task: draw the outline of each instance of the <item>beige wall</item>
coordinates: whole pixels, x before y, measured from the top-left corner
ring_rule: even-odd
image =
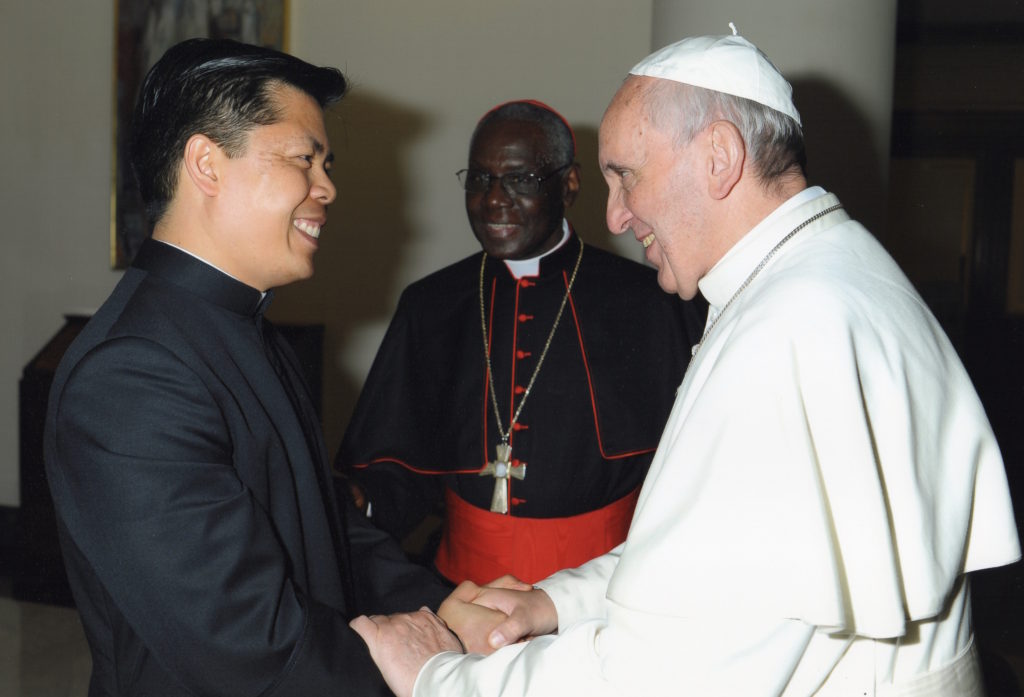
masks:
[[[802,117],[808,157],[809,183],[821,185],[838,195],[850,214],[879,236],[884,233],[889,167],[889,146],[892,116],[893,68],[896,43],[896,0],[770,0],[719,0],[703,3],[653,0],[653,45],[658,48],[686,35],[729,34],[729,21],[734,22],[739,32],[762,49],[794,86],[794,101]]]
[[[112,13],[110,2],[4,2],[0,6],[0,142],[6,162],[0,169],[0,209],[4,218],[0,259],[0,325],[4,337],[0,343],[0,505],[18,505],[18,381],[25,364],[62,323],[62,313],[100,304],[120,276],[109,270],[109,202],[110,198]]]
[[[604,186],[596,169],[596,128],[604,107],[626,70],[649,51],[652,3],[617,0],[522,0],[510,4],[472,0],[291,0],[291,51],[306,60],[339,66],[354,83],[350,96],[331,114],[329,130],[338,160],[335,178],[341,192],[323,236],[316,279],[281,291],[272,312],[276,320],[326,323],[325,429],[332,452],[402,286],[474,250],[453,172],[463,166],[468,136],[476,119],[493,104],[510,98],[531,97],[549,101],[577,127],[584,170],[584,194],[572,216],[587,239],[609,245],[603,226]],[[62,313],[98,307],[120,277],[108,264],[113,35],[113,0],[24,2],[1,0],[0,13],[0,136],[6,161],[0,172],[0,206],[5,218],[0,269],[0,323],[5,337],[0,344],[0,505],[18,505],[17,387],[22,368],[61,324]],[[638,259],[627,244],[619,250]]]

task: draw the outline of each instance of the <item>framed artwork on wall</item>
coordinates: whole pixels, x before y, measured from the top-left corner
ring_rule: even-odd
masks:
[[[150,233],[145,213],[128,159],[127,147],[132,112],[142,80],[149,69],[170,46],[188,38],[203,37],[226,38],[286,51],[288,0],[115,0],[114,102],[110,245],[111,266],[116,269],[126,268],[142,241]]]

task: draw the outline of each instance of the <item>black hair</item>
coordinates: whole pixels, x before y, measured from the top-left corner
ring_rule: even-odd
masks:
[[[165,213],[177,187],[178,170],[186,143],[192,135],[203,134],[219,145],[230,158],[244,153],[249,131],[256,126],[274,124],[280,117],[280,106],[275,98],[277,89],[285,84],[310,95],[323,109],[341,99],[347,86],[344,76],[336,68],[318,67],[279,51],[223,39],[189,39],[171,47],[146,75],[135,107],[129,144],[132,167],[151,223],[157,222]]]
[[[528,101],[514,101],[502,105],[487,113],[479,122],[474,130],[471,140],[471,148],[478,135],[486,126],[498,121],[522,121],[539,125],[551,150],[540,154],[542,160],[547,160],[547,164],[557,166],[568,166],[574,162],[575,154],[575,146],[573,134],[565,120],[555,112]]]

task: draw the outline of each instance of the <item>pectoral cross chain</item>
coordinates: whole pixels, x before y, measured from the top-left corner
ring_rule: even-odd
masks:
[[[523,480],[526,475],[526,464],[511,465],[511,446],[507,443],[499,443],[496,447],[496,459],[486,464],[479,474],[481,476],[492,475],[495,479],[494,490],[492,496],[490,511],[502,514],[509,514],[508,480],[512,478]]]

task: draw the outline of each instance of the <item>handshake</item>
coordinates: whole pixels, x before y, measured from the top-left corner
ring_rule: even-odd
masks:
[[[411,697],[415,681],[424,664],[436,654],[448,651],[489,654],[503,646],[536,636],[554,632],[557,628],[557,612],[549,596],[543,591],[510,576],[504,576],[482,587],[468,580],[460,584],[441,605],[436,614],[424,607],[417,612],[356,617],[350,624],[366,643],[387,684],[398,697]]]

